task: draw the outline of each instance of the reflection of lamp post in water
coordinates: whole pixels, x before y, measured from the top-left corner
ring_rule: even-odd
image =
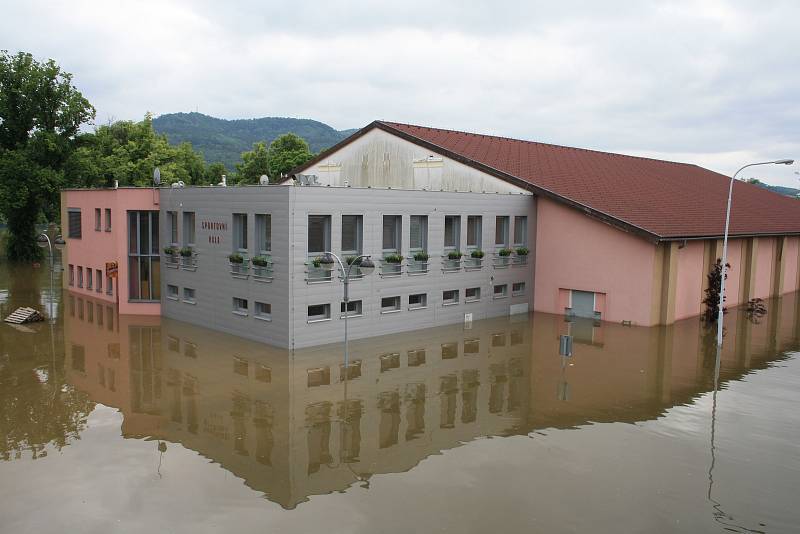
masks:
[[[569,401],[569,383],[566,381],[565,372],[567,358],[572,356],[572,344],[573,339],[571,335],[561,335],[559,338],[559,353],[561,357],[561,377],[559,384],[558,383],[557,396],[558,400],[565,401]]]
[[[54,243],[57,250],[63,250],[66,243],[60,234],[52,242],[49,236],[43,232],[37,238],[37,244],[43,248],[47,247],[49,249],[50,263],[50,285],[49,320],[51,324],[54,322],[53,305],[53,284],[54,258],[53,245]]]

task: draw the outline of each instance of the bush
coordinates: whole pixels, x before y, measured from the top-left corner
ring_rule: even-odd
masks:
[[[483,258],[485,254],[482,250],[476,249],[471,252],[471,257],[477,259],[481,259]]]
[[[312,263],[313,267],[318,268],[320,268],[322,264],[322,258],[320,257],[315,257],[314,259],[313,257]]]
[[[269,264],[269,258],[265,256],[261,255],[253,257],[251,261],[253,265],[260,267],[267,267]]]
[[[429,259],[429,254],[423,251],[419,251],[414,253],[413,258],[415,261],[420,262],[427,262]]]
[[[178,252],[176,248],[172,246],[167,246],[163,248],[164,255],[165,254],[171,256],[175,255]]]
[[[361,258],[358,256],[346,256],[345,259],[345,263],[348,265],[354,265],[352,264],[359,265],[361,262]]]
[[[499,256],[503,257],[507,257],[511,255],[513,251],[511,249],[507,248],[503,248],[498,252]]]
[[[705,291],[705,298],[701,301],[706,307],[704,317],[707,322],[716,322],[719,312],[719,304],[722,276],[722,264],[721,259],[718,259],[707,276],[708,282],[708,287]],[[726,264],[726,268],[725,279],[727,280],[730,264]],[[723,307],[723,314],[727,312],[727,308]]]
[[[180,255],[183,257],[190,257],[193,255],[193,251],[191,247],[184,247],[180,249]]]
[[[228,256],[230,263],[235,264],[241,264],[245,261],[242,255],[238,253],[233,253]]]
[[[519,256],[527,256],[529,253],[529,249],[526,247],[517,247],[515,253]]]
[[[397,264],[401,263],[404,259],[402,255],[396,254],[389,254],[384,257],[384,261],[388,263],[393,263]]]
[[[448,259],[453,260],[458,260],[464,255],[459,251],[449,251],[447,255]]]

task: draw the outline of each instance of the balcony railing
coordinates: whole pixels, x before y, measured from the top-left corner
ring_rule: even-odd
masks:
[[[451,259],[446,257],[442,259],[442,272],[460,272],[462,264],[462,259]]]
[[[192,253],[192,256],[180,256],[180,269],[187,271],[196,271],[198,266],[197,257],[197,253]]]
[[[511,256],[502,256],[498,254],[493,257],[493,267],[497,269],[500,268],[508,268],[512,260]]]
[[[256,265],[254,264],[251,266],[253,279],[257,281],[264,282],[272,282],[274,277],[273,264],[270,260],[266,265]]]
[[[513,265],[518,266],[523,266],[528,264],[528,256],[527,254],[525,255],[516,255],[514,256],[512,261]]]
[[[328,266],[324,265],[314,266],[313,262],[306,262],[306,283],[315,283],[330,282],[332,279],[332,265]]]
[[[380,266],[380,276],[385,277],[394,277],[402,275],[402,263],[390,262],[383,260]]]
[[[483,258],[468,257],[463,260],[463,266],[465,271],[471,271],[478,270],[482,269],[483,265]]]
[[[248,259],[244,259],[244,261],[240,263],[229,262],[230,272],[233,278],[245,279],[249,278],[250,272],[250,267]]]
[[[164,262],[165,266],[169,268],[178,269],[180,265],[180,257],[176,254],[164,254]]]
[[[425,274],[429,272],[429,261],[419,261],[411,259],[407,261],[407,275],[418,275]]]

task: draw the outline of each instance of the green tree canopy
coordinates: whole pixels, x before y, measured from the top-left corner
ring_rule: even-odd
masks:
[[[291,133],[287,133],[276,138],[270,145],[268,152],[268,171],[271,181],[275,182],[279,180],[281,176],[296,167],[310,160],[315,155],[310,151],[308,143],[303,138]]]
[[[241,163],[236,163],[237,182],[240,184],[257,184],[261,175],[269,175],[268,151],[265,142],[258,142],[253,144],[253,150],[241,153]]]
[[[57,218],[59,189],[65,185],[64,167],[73,149],[80,127],[94,119],[95,110],[72,83],[72,75],[62,71],[54,61],[38,62],[31,54],[22,52],[13,55],[2,49],[0,53],[0,212],[9,225],[7,252],[11,259],[20,261],[40,258],[41,252],[35,242],[35,224],[40,217]]]

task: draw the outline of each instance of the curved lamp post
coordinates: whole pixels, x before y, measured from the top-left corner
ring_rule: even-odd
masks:
[[[779,160],[753,163],[745,165],[736,171],[731,178],[729,187],[724,234],[722,263],[720,291],[718,315],[717,336],[717,346],[722,347],[723,323],[723,308],[725,288],[726,269],[727,259],[727,248],[733,186],[736,176],[744,169],[755,166],[775,164],[790,165],[795,161],[791,159],[781,159]]]
[[[53,244],[57,250],[62,250],[66,244],[62,236],[58,234],[53,241],[44,231],[37,237],[37,244],[42,248],[48,248],[49,252],[50,260],[50,321],[52,323],[54,319],[53,310],[53,281],[54,261]]]
[[[345,349],[344,358],[346,375],[349,374],[348,332],[348,321],[349,312],[348,308],[349,298],[349,285],[351,270],[355,264],[359,267],[363,275],[368,275],[372,273],[375,267],[369,255],[361,255],[345,265],[339,256],[332,252],[324,252],[321,257],[322,263],[329,264],[338,263],[338,267],[341,269],[343,280],[343,302],[345,303],[344,320],[344,339]]]

